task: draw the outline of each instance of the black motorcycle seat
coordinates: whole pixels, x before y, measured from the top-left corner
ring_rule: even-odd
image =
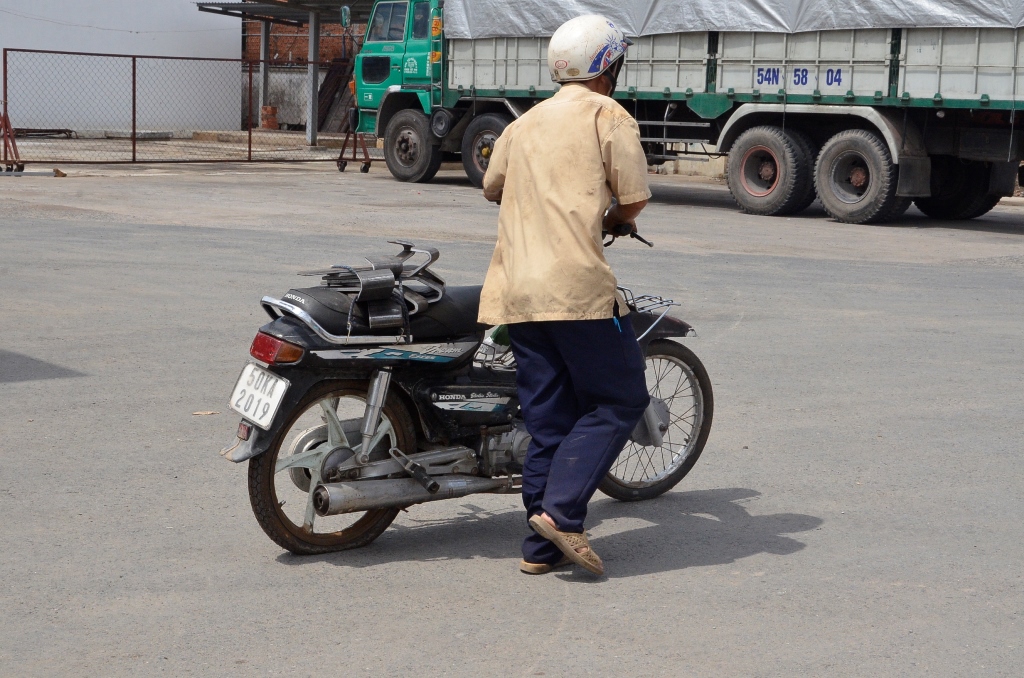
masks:
[[[477,322],[481,286],[446,286],[445,294],[441,299],[410,318],[411,331],[414,341],[449,339],[476,333],[488,327]],[[291,289],[282,300],[303,309],[328,332],[337,335],[347,335],[351,296],[325,286],[311,288]],[[360,303],[352,307],[352,335],[399,334],[400,328],[371,329]]]

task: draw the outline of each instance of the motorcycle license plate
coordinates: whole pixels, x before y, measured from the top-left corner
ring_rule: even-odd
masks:
[[[264,430],[268,430],[291,382],[249,362],[243,369],[229,400],[229,406],[245,418]]]

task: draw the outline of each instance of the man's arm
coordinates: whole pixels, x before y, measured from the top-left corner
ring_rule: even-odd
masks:
[[[631,224],[635,232],[636,226],[635,220],[648,203],[647,198],[640,201],[624,205],[616,204],[610,209],[604,219],[603,226],[605,231],[611,232],[613,227],[619,224]]]
[[[508,155],[507,157],[508,128],[495,142],[482,185],[484,197],[489,201],[500,203],[506,178]]]
[[[502,187],[488,189],[486,183],[483,190],[484,197],[491,202],[500,203],[502,199],[503,191]]]
[[[636,229],[635,220],[647,204],[650,196],[647,180],[647,161],[640,140],[639,129],[634,119],[629,118],[616,125],[603,141],[602,150],[609,187],[617,202],[609,211],[604,220],[604,229],[610,231],[612,226],[625,223],[630,224]]]

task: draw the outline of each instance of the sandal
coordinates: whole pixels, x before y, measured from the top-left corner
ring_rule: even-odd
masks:
[[[598,575],[604,575],[603,562],[590,546],[585,533],[576,533],[562,532],[553,527],[539,515],[534,515],[529,519],[529,523],[538,534],[550,541],[562,551],[565,556],[591,573]],[[589,549],[582,553],[575,550],[582,547]]]
[[[571,565],[572,561],[568,558],[564,556],[556,564],[538,563],[531,563],[525,560],[521,560],[519,567],[520,571],[526,574],[536,575],[545,574],[553,570]]]

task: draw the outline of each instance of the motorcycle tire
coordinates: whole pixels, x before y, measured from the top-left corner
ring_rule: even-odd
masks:
[[[694,353],[680,343],[667,340],[656,340],[649,344],[646,351],[648,388],[652,398],[662,398],[669,407],[669,424],[661,447],[643,445],[630,439],[609,472],[601,481],[599,488],[604,494],[622,501],[640,501],[654,498],[673,488],[689,473],[702,453],[711,429],[713,414],[713,396],[711,382],[704,366]],[[675,379],[675,387],[670,386]]]
[[[288,416],[288,420],[278,433],[266,452],[250,460],[248,470],[249,494],[253,512],[260,526],[273,541],[286,550],[296,555],[313,555],[345,550],[365,546],[382,534],[398,515],[399,508],[379,509],[343,515],[345,519],[355,518],[354,522],[337,531],[316,533],[316,524],[324,518],[315,518],[308,532],[284,511],[285,502],[280,500],[277,483],[283,483],[283,487],[293,491],[301,484],[295,481],[294,468],[274,473],[279,455],[288,451],[286,444],[289,432],[296,430],[296,424],[322,401],[337,398],[365,399],[369,384],[364,381],[341,382],[324,382],[311,389]],[[416,436],[413,420],[407,408],[396,394],[390,393],[385,403],[383,414],[394,429],[389,443],[406,452],[413,452],[416,448]]]

